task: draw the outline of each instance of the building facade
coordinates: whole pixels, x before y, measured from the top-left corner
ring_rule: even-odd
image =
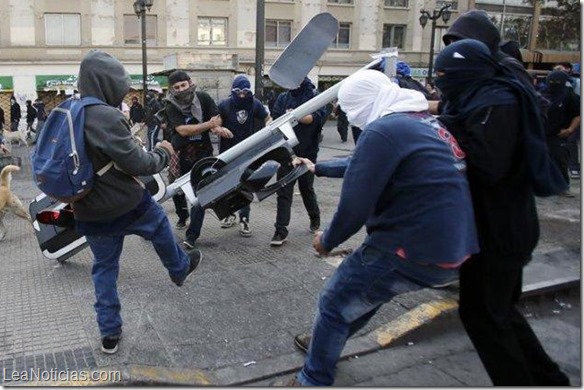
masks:
[[[90,50],[96,48],[104,50],[119,58],[135,80],[135,95],[141,88],[142,59],[140,21],[134,12],[132,0],[0,0],[0,104],[6,112],[9,96],[13,94],[20,103],[41,96],[50,108],[74,92],[80,59]],[[400,58],[408,62],[419,79],[425,77],[429,59],[431,26],[422,27],[418,21],[421,9],[432,10],[447,4],[442,0],[265,0],[265,26],[264,75],[283,49],[315,14],[329,11],[340,21],[338,37],[309,74],[322,88],[345,77],[371,61],[371,56],[385,47],[398,47]],[[208,70],[207,77],[212,79],[213,66],[223,67],[230,72],[247,74],[254,84],[257,9],[255,0],[153,0],[153,6],[146,13],[146,28],[148,73],[158,73],[181,64],[180,58],[191,58],[190,67]],[[458,15],[475,6],[475,0],[453,1],[450,24]],[[441,37],[448,26],[440,19],[436,26],[435,53],[442,47]],[[165,77],[149,78],[149,88],[165,89]],[[216,98],[222,98],[220,88],[217,84]]]

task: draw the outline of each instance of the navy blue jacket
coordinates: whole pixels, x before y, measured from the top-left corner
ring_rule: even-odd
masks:
[[[431,115],[423,113],[399,113],[386,116],[369,124],[360,137],[353,156],[342,161],[319,163],[316,167],[316,174],[341,175],[343,163],[347,163],[339,206],[330,225],[323,234],[322,243],[327,250],[334,248],[356,233],[365,225],[367,230],[366,244],[419,264],[436,264],[446,267],[458,265],[470,255],[478,252],[478,243],[469,188],[465,173],[464,154],[448,131]]]

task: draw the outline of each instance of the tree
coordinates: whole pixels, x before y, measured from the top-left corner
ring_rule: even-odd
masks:
[[[544,49],[577,51],[581,49],[580,40],[580,17],[581,13],[579,0],[557,0],[557,8],[546,8],[545,11],[546,16],[542,18],[539,24],[538,35],[538,48]]]

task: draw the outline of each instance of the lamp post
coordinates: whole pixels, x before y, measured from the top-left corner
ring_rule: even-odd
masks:
[[[147,86],[147,59],[146,36],[146,10],[150,11],[153,4],[153,0],[136,0],[133,4],[134,11],[140,20],[141,22],[141,33],[142,55],[142,71],[143,93],[143,99],[142,104],[146,104]]]
[[[265,0],[257,0],[256,5],[257,5],[256,18],[256,39],[255,62],[255,94],[257,98],[263,100],[263,71],[264,57],[265,35]]]
[[[445,24],[448,22],[451,16],[451,12],[449,9],[451,6],[451,4],[446,4],[438,10],[434,9],[431,15],[429,11],[423,9],[419,12],[421,12],[421,16],[419,18],[419,22],[423,29],[430,19],[432,23],[431,28],[430,55],[429,60],[427,81],[430,82],[432,81],[433,67],[434,47],[435,37],[436,21],[441,17]]]

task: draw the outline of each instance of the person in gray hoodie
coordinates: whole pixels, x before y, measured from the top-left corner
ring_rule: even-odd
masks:
[[[119,262],[125,236],[133,234],[138,235],[151,242],[174,283],[180,287],[199,265],[202,258],[201,251],[185,252],[175,241],[170,224],[162,207],[153,200],[150,194],[135,176],[155,174],[168,165],[173,149],[168,141],[162,141],[148,153],[133,141],[128,122],[117,108],[125,95],[129,92],[130,78],[128,73],[117,59],[103,51],[92,50],[82,59],[78,80],[78,87],[81,97],[92,96],[108,104],[88,106],[85,110],[85,137],[86,149],[96,173],[112,161],[116,165],[101,176],[96,176],[93,188],[86,196],[72,204],[75,220],[76,230],[85,236],[93,254],[92,280],[95,288],[97,320],[102,339],[102,352],[110,354],[117,352],[122,333],[121,307],[117,291],[117,280],[119,272]]]

